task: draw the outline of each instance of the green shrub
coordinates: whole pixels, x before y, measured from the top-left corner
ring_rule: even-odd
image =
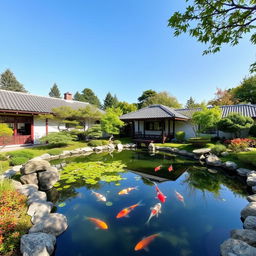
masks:
[[[216,144],[211,150],[212,153],[218,156],[219,155],[223,152],[225,152],[227,148],[226,147],[225,145],[220,144]]]
[[[10,167],[9,162],[10,161],[0,161],[0,174],[6,170]]]
[[[30,159],[31,159],[35,156],[34,152],[27,150],[19,150],[15,151],[12,152],[8,153],[7,153],[11,158],[18,157],[24,157]]]
[[[193,146],[198,147],[202,147],[206,145],[208,143],[210,143],[210,137],[192,137],[194,138],[190,138],[188,139],[189,143],[191,143]]]
[[[77,137],[76,135],[72,135],[68,132],[52,132],[54,133],[49,133],[48,135],[41,138],[40,137],[40,142],[44,143],[48,143],[57,147],[65,146],[71,143],[72,141],[77,139]]]
[[[185,132],[183,131],[179,131],[175,133],[175,138],[176,138],[178,142],[184,142],[185,138]]]
[[[8,160],[7,156],[3,154],[0,154],[0,161],[4,161]]]
[[[244,163],[247,164],[248,164],[252,165],[256,167],[256,151],[252,151],[248,152],[242,152],[237,154],[237,156],[238,160],[239,160]]]
[[[102,146],[103,144],[102,145],[102,140],[92,140],[88,142],[88,145],[92,147]]]
[[[114,139],[113,144],[117,145],[118,144],[122,144],[120,140],[115,140]]]
[[[109,143],[109,141],[107,140],[102,140],[102,145],[108,145]]]
[[[16,165],[20,165],[25,163],[28,162],[29,158],[24,157],[20,156],[16,156],[18,157],[12,157],[10,163],[10,165],[14,166]]]
[[[51,155],[60,155],[63,151],[62,150],[57,148],[52,148],[54,149],[50,149],[47,153],[49,153]]]
[[[256,137],[256,125],[254,125],[250,128],[249,132],[249,136],[250,135],[254,137]]]
[[[103,135],[102,129],[100,124],[96,124],[94,125],[86,131],[86,135],[90,138],[101,138]]]

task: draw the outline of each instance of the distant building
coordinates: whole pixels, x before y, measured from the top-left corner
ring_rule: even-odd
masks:
[[[195,136],[191,122],[192,114],[196,111],[200,111],[200,108],[192,109],[175,109],[162,105],[158,104],[156,105],[152,105],[127,114],[121,116],[120,119],[128,124],[125,129],[125,133],[128,134],[134,138],[139,139],[150,140],[158,142],[168,141],[168,140],[172,139],[177,131],[184,131],[186,134],[186,138],[194,137]],[[226,117],[230,113],[234,112],[246,116],[251,116],[256,122],[256,105],[246,104],[239,104],[237,105],[231,105],[221,106],[222,113],[222,117]],[[208,131],[214,136],[214,135],[228,138],[232,136],[231,134],[222,132],[217,130]]]
[[[16,92],[12,91],[0,90],[0,123],[6,123],[9,127],[13,129],[13,136],[8,142],[9,145],[26,144],[39,143],[39,139],[44,136],[51,132],[57,132],[59,131],[57,122],[53,120],[43,119],[38,118],[38,114],[51,114],[53,109],[62,106],[69,106],[75,109],[81,108],[86,106],[90,103],[81,102],[72,100],[72,93],[65,93],[63,99],[33,95],[26,93]],[[86,130],[94,124],[88,121],[85,128]],[[65,124],[60,125],[60,129],[66,129]],[[2,142],[0,138],[0,145],[3,145],[3,140]]]

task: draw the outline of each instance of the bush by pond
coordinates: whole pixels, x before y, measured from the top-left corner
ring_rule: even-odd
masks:
[[[114,145],[121,144],[122,144],[120,140],[114,140],[113,143]]]
[[[208,142],[209,144],[211,140],[210,137],[192,137],[194,138],[190,138],[188,139],[189,143],[191,143],[193,146],[198,147],[202,147],[206,145]]]
[[[30,217],[26,213],[27,208],[26,201],[27,200],[25,196],[18,193],[12,186],[10,181],[5,180],[0,183],[0,255],[10,256],[13,255],[19,255],[18,250],[21,236],[26,233],[31,226]]]
[[[92,140],[88,142],[88,146],[95,147],[104,145],[108,145],[110,143],[106,140]]]
[[[54,145],[56,147],[60,147],[65,146],[69,144],[77,138],[76,135],[71,135],[70,133],[66,132],[51,132],[53,133],[49,133],[48,135],[41,138],[40,137],[40,142],[43,143],[49,143],[50,145]]]
[[[185,132],[183,131],[179,131],[175,133],[175,138],[176,138],[178,142],[184,142],[185,140]]]
[[[211,150],[212,153],[216,155],[220,155],[221,153],[226,151],[226,149],[227,149],[225,145],[220,144],[216,144]]]

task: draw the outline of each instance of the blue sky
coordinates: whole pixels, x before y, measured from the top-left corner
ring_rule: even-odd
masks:
[[[1,1],[0,30],[0,73],[9,67],[27,90],[34,94],[43,95],[48,95],[50,86],[56,81],[62,93],[69,91],[73,93],[87,87],[92,89],[102,101],[108,91],[116,95],[121,100],[135,102],[144,90],[151,89],[158,91],[168,91],[184,104],[190,96],[199,101],[211,99],[217,87],[225,89],[236,86],[245,76],[249,75],[249,65],[255,60],[255,50],[246,37],[237,47],[225,46],[219,54],[202,56],[202,52],[207,47],[186,35],[175,38],[167,24],[168,19],[174,11],[182,8],[185,1],[177,0],[130,0],[126,1],[114,0],[54,0],[35,1],[31,0]]]

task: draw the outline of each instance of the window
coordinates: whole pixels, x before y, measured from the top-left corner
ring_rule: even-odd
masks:
[[[29,123],[18,123],[17,126],[17,134],[20,135],[30,135],[31,133],[31,124]]]
[[[164,129],[163,123],[159,121],[146,121],[145,124],[145,130],[158,131],[160,131]]]

